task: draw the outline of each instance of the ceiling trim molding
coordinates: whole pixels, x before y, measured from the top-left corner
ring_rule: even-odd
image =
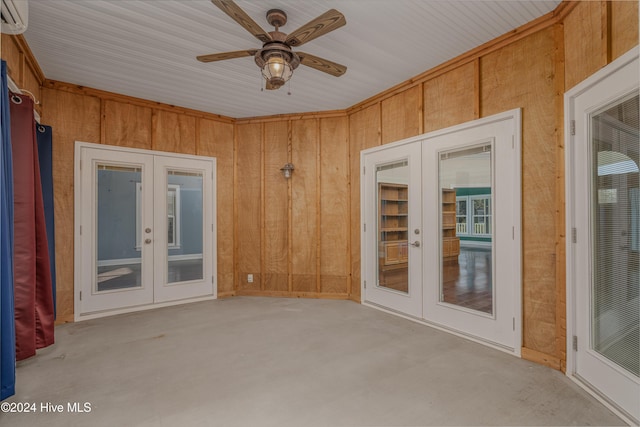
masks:
[[[258,123],[263,123],[281,121],[289,120],[292,121],[308,119],[317,119],[341,117],[347,117],[347,110],[328,110],[319,112],[299,113],[283,114],[277,115],[242,118],[236,119],[237,123],[247,124]]]
[[[109,100],[121,102],[149,108],[157,110],[161,110],[180,114],[184,114],[199,118],[216,120],[220,122],[235,123],[237,119],[213,113],[209,113],[201,111],[173,105],[115,93],[69,83],[46,79],[42,84],[43,88],[51,89],[83,95],[96,97],[105,100]]]
[[[371,97],[346,109],[347,113],[350,114],[369,107],[406,90],[430,80],[468,63],[472,62],[486,55],[518,41],[537,32],[544,30],[560,22],[577,6],[579,2],[564,0],[551,12],[525,24],[488,42],[473,49],[401,83]]]

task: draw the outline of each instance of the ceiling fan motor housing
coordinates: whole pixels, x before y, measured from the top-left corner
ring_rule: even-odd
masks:
[[[271,25],[277,28],[281,27],[285,25],[287,21],[287,16],[285,12],[279,9],[270,9],[266,15],[267,22]]]
[[[300,59],[298,55],[290,49],[290,47],[283,43],[277,41],[273,41],[264,44],[262,49],[256,52],[254,58],[257,65],[262,68],[269,59],[274,56],[282,56],[291,66],[292,70],[296,69],[300,63]]]

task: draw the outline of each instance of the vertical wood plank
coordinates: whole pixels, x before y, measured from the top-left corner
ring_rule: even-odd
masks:
[[[611,60],[611,2],[606,0],[601,0],[601,51],[602,61],[607,65]]]
[[[161,110],[154,110],[152,118],[152,149],[160,151],[188,154],[196,154],[196,121],[195,117],[183,114],[174,113]]]
[[[261,280],[261,220],[261,166],[262,124],[241,124],[236,127],[237,140],[236,145],[236,191],[236,222],[237,226],[236,245],[236,269],[238,290],[259,291]],[[247,279],[248,274],[253,274],[253,283],[249,283]]]
[[[420,134],[421,104],[420,100],[422,96],[421,91],[421,87],[418,85],[382,101],[381,106],[382,126],[382,143],[385,144]]]
[[[566,251],[565,224],[565,170],[564,166],[565,156],[564,131],[564,84],[565,80],[564,73],[564,28],[562,24],[556,24],[553,28],[554,33],[555,53],[554,59],[555,65],[555,94],[556,130],[555,135],[556,147],[555,151],[556,155],[555,204],[555,210],[556,286],[556,355],[560,361],[560,369],[564,372],[566,368]]]
[[[288,259],[287,272],[288,278],[287,282],[288,286],[287,290],[290,294],[293,290],[293,267],[292,263],[293,257],[293,248],[292,244],[293,240],[293,188],[292,181],[290,178],[287,183],[287,188],[288,204],[287,209],[288,231],[288,244],[287,253]],[[290,164],[293,160],[293,144],[292,146],[293,130],[292,122],[290,119],[287,123],[287,158]]]
[[[601,2],[582,1],[575,7],[565,19],[564,24],[565,32],[564,36],[565,44],[565,88],[568,90],[607,64],[602,54],[603,34],[602,21],[603,19]]]
[[[38,102],[42,103],[41,87],[37,76],[27,64],[24,65],[23,82],[20,89],[25,89],[33,94]],[[41,113],[42,113],[41,104],[35,106],[35,109]]]
[[[419,113],[418,123],[419,125],[418,134],[422,134],[425,133],[425,84],[424,82],[420,84],[419,96],[420,94],[419,103],[419,107],[418,105]]]
[[[103,118],[105,132],[102,144],[134,148],[151,149],[151,123],[152,109],[131,104],[108,100],[104,100],[104,114]]]
[[[266,205],[265,198],[265,125],[266,124],[262,123],[261,132],[261,139],[260,154],[261,158],[260,177],[261,184],[260,191],[260,215],[261,219],[260,228],[261,249],[260,258],[261,262],[260,267],[261,274],[260,279],[260,289],[263,293],[265,289],[265,276],[264,274],[265,270],[266,244],[265,216]]]
[[[264,249],[264,282],[266,291],[288,291],[288,249],[289,243],[288,198],[288,181],[284,177],[280,170],[288,161],[288,121],[283,121],[264,123],[264,197],[265,201],[264,218],[264,229],[265,233],[263,245]]]
[[[315,240],[316,244],[316,264],[315,268],[316,274],[316,292],[321,293],[321,240],[322,242],[321,233],[321,205],[322,207],[321,198],[321,150],[320,127],[320,120],[315,120],[316,128],[316,133],[318,140],[316,147],[316,186],[316,236]]]
[[[54,198],[54,208],[56,235],[55,249],[56,255],[57,303],[57,322],[71,322],[74,318],[74,159],[75,141],[98,142],[100,137],[100,100],[94,97],[69,93],[45,88],[42,93],[43,103],[46,107],[41,120],[52,127],[52,151]]]
[[[473,111],[474,113],[473,118],[476,119],[480,118],[482,113],[481,108],[481,97],[480,64],[481,58],[477,58],[473,61],[474,73],[474,104]]]
[[[523,341],[525,347],[550,355],[556,356],[556,233],[555,191],[556,181],[556,103],[554,40],[554,29],[546,29],[488,55],[481,60],[482,108],[484,116],[519,107],[523,109],[522,183],[523,241]]]
[[[350,186],[350,219],[351,239],[350,243],[351,257],[351,286],[348,291],[350,299],[360,301],[361,293],[361,240],[360,207],[362,169],[360,163],[360,152],[365,149],[381,145],[381,124],[380,103],[354,113],[349,116],[349,138]]]
[[[317,157],[318,139],[316,118],[292,121],[292,162],[296,168],[291,179],[292,191],[292,229],[293,239],[291,243],[292,249],[292,292],[316,292],[317,280],[317,196]]]
[[[0,47],[2,54],[2,58],[7,62],[7,73],[18,86],[22,88],[23,82],[23,76],[24,62],[23,57],[14,37],[5,34],[0,37]]]
[[[466,122],[474,119],[476,110],[475,90],[476,80],[476,62],[474,61],[450,71],[424,83],[425,112],[424,117],[424,126],[425,132],[431,131]]]
[[[350,224],[348,206],[348,176],[349,166],[348,121],[347,117],[320,119],[320,204],[320,284],[322,293],[335,293],[346,294],[350,255],[348,251],[349,247],[348,241]]]
[[[634,47],[638,45],[639,35],[639,1],[613,1],[611,4],[610,30],[611,38],[611,60],[614,60]]]
[[[234,288],[234,239],[233,228],[234,220],[233,213],[234,191],[233,179],[234,159],[234,125],[207,119],[198,119],[198,136],[197,155],[216,157],[216,200],[217,210],[216,214],[217,236],[217,261],[218,276],[217,285],[219,297],[233,294]]]

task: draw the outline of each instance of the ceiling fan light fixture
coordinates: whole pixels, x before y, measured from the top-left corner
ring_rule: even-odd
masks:
[[[281,52],[276,51],[270,54],[260,69],[263,76],[272,87],[278,88],[285,84],[291,77],[293,73],[293,68],[291,64]]]
[[[303,52],[297,53],[290,48],[299,46],[345,25],[346,21],[344,15],[335,9],[331,9],[289,34],[281,32],[280,28],[287,23],[287,14],[281,9],[270,9],[266,16],[268,22],[275,27],[275,31],[266,32],[241,8],[232,0],[211,0],[211,2],[255,37],[263,43],[262,49],[252,49],[196,56],[196,59],[202,62],[212,62],[248,56],[253,56],[254,60],[266,82],[265,87],[268,90],[280,88],[292,77],[293,71],[301,64],[337,77],[343,75],[347,67]]]

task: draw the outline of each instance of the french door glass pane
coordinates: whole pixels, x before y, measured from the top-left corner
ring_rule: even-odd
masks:
[[[638,94],[622,100],[591,117],[592,165],[592,216],[593,272],[591,303],[591,348],[612,362],[635,375],[640,376],[639,328],[640,314],[639,288],[640,288],[638,243],[640,234],[639,223],[640,206],[639,189],[639,123]]]
[[[378,257],[378,271],[377,286],[401,292],[408,293],[408,194],[409,169],[407,161],[402,161],[378,166],[376,172],[376,180],[378,191],[378,227],[377,231]]]
[[[175,170],[168,170],[167,175],[167,253],[168,257],[167,268],[167,283],[174,283],[204,279],[202,254],[203,242],[203,173]]]
[[[137,191],[141,191],[142,169],[104,164],[96,166],[97,200],[97,267],[94,291],[99,292],[130,288],[140,288],[142,283],[141,272],[141,252],[136,235],[137,201]]]
[[[493,238],[492,213],[492,194],[491,145],[481,145],[458,150],[440,153],[439,172],[440,203],[439,208],[441,223],[439,224],[441,267],[440,301],[489,314],[493,314],[494,307],[493,270],[492,260],[493,256],[492,242]]]

